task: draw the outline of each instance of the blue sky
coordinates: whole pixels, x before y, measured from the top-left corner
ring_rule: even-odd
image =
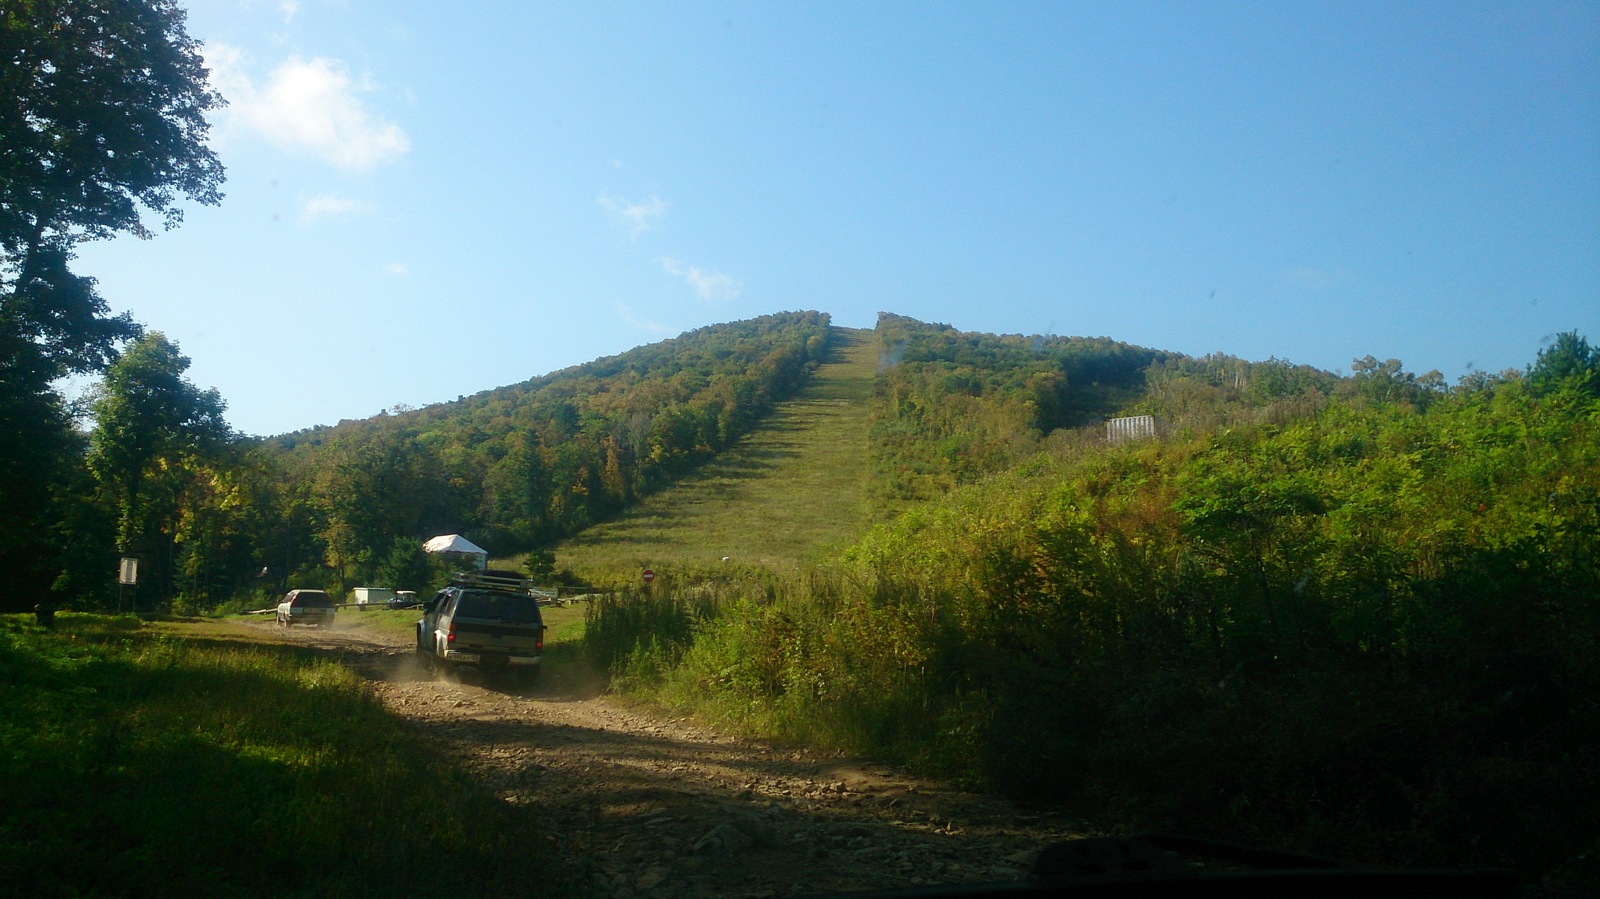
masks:
[[[189,25],[231,106],[214,117],[213,142],[229,172],[221,207],[189,209],[184,226],[148,241],[125,238],[84,246],[78,264],[112,305],[173,339],[192,360],[191,381],[220,391],[238,430],[266,435],[469,395],[714,323],[792,309],[822,309],[841,325],[870,328],[879,309],[975,331],[1104,336],[1173,351],[1283,358],[1339,371],[1367,353],[1447,376],[1526,365],[1556,332],[1575,329],[1600,343],[1600,3],[591,3],[191,0]]]

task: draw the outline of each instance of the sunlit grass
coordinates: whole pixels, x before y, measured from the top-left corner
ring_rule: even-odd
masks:
[[[646,566],[660,572],[733,565],[791,572],[856,539],[868,523],[864,495],[870,403],[876,359],[871,333],[839,329],[837,354],[796,398],[779,405],[766,422],[732,449],[674,487],[648,499],[616,521],[591,528],[557,548],[558,563],[600,584],[631,584]]]
[[[0,618],[0,774],[7,785],[7,801],[0,805],[0,892],[10,895],[390,895],[432,892],[534,893],[560,876],[549,840],[529,810],[507,807],[473,785],[456,765],[410,735],[366,693],[360,678],[313,650],[143,626],[134,619],[63,615],[50,633],[19,616]]]

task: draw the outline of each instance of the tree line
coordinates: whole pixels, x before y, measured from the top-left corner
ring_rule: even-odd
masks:
[[[362,582],[425,590],[437,576],[420,550],[425,538],[464,531],[502,556],[538,549],[617,513],[738,440],[776,403],[800,387],[829,344],[827,316],[817,313],[787,313],[709,327],[639,349],[467,399],[264,439],[242,437],[227,427],[217,392],[198,389],[183,376],[190,362],[161,332],[142,333],[109,365],[87,404],[95,425],[84,435],[64,416],[56,420],[54,467],[59,473],[30,519],[54,541],[41,550],[33,602],[51,594],[78,607],[107,608],[119,595],[112,578],[119,555],[139,559],[141,607],[196,612],[254,604],[291,587],[323,587],[342,593]]]

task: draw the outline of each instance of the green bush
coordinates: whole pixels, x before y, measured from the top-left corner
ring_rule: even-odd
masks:
[[[1356,395],[1322,401],[1314,417],[1250,423],[1150,444],[1087,452],[1073,445],[957,490],[882,527],[850,550],[844,570],[720,604],[696,626],[662,630],[673,646],[635,686],[708,718],[765,733],[878,756],[1038,800],[1060,801],[1108,826],[1166,829],[1377,861],[1428,864],[1476,862],[1547,873],[1591,848],[1600,820],[1600,406],[1572,390],[1534,397],[1514,378],[1480,389],[1429,393],[1424,403]]]

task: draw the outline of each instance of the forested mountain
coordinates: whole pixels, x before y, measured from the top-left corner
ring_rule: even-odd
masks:
[[[823,313],[787,313],[703,328],[669,340],[456,401],[283,436],[267,444],[309,500],[307,549],[319,548],[342,577],[371,577],[398,540],[403,556],[420,536],[465,531],[498,554],[507,555],[542,545],[609,517],[639,497],[651,493],[740,438],[777,402],[796,390],[828,346],[828,318]]]
[[[1104,830],[1162,829],[1376,862],[1511,865],[1529,877],[1529,895],[1564,894],[1538,877],[1565,870],[1587,895],[1600,889],[1600,355],[1577,333],[1563,333],[1522,371],[1475,374],[1455,384],[1366,356],[1341,376],[1276,359],[1196,358],[1102,339],[970,333],[883,313],[866,446],[873,528],[824,563],[786,572],[735,563],[697,571],[664,564],[649,590],[619,590],[589,605],[582,650],[614,686],[733,728],[871,756],[1067,808]],[[828,315],[797,311],[720,325],[470,398],[257,441],[230,432],[222,396],[189,383],[179,347],[111,309],[74,257],[85,240],[151,233],[146,213],[175,225],[186,203],[218,203],[223,171],[208,143],[207,113],[221,105],[179,6],[169,3],[7,4],[0,77],[11,89],[0,112],[0,526],[0,612],[70,610],[195,613],[260,606],[289,587],[416,586],[438,579],[419,547],[426,536],[462,531],[500,557],[545,549],[676,481],[756,428],[775,404],[795,394],[831,349]],[[122,685],[92,698],[58,690],[61,671],[102,665],[76,649],[44,662],[8,654],[44,691],[13,704],[36,751],[84,759],[72,774],[93,781],[105,758],[154,760],[147,783],[159,785],[186,760],[232,757],[263,767],[229,736],[184,720],[182,745],[106,753],[141,737],[26,726],[43,701],[95,706],[124,698]],[[1137,442],[1108,442],[1101,419],[1149,414],[1155,433]],[[102,376],[81,408],[60,395],[61,377]],[[119,556],[140,563],[125,596],[113,578]],[[165,676],[150,681],[174,707],[193,700]]]
[[[1402,862],[1483,861],[1546,871],[1585,850],[1600,829],[1600,611],[1600,356],[1577,334],[1563,334],[1522,372],[1478,373],[1455,384],[1366,356],[1342,376],[1276,359],[1197,358],[1105,340],[970,333],[882,314],[865,459],[877,526],[830,563],[798,575],[730,567],[715,577],[663,563],[655,590],[594,606],[585,646],[623,688],[741,727],[874,756],[1073,807],[1110,825],[1181,830],[1312,851]],[[421,537],[465,531],[501,556],[549,546],[670,483],[748,433],[774,404],[795,393],[830,349],[828,316],[807,311],[730,323],[454,402],[246,443],[217,432],[220,399],[181,380],[186,361],[158,334],[146,335],[110,368],[96,407],[107,415],[83,449],[85,490],[68,496],[59,532],[76,537],[56,586],[81,608],[111,604],[103,573],[117,541],[139,553],[151,576],[140,591],[177,610],[200,610],[294,586],[425,582]],[[154,395],[172,417],[160,443],[125,439],[146,419],[127,404]],[[1151,415],[1154,437],[1108,443],[1104,418]]]
[[[119,507],[108,492],[105,503],[87,503],[74,529],[91,540],[67,561],[59,587],[76,604],[91,607],[112,601],[108,578],[118,551],[140,557],[144,601],[201,611],[229,599],[247,603],[291,587],[326,586],[339,591],[366,581],[423,586],[428,578],[420,541],[441,533],[464,532],[499,555],[539,547],[612,515],[639,497],[652,493],[736,441],[778,402],[799,388],[829,345],[828,316],[815,312],[792,312],[702,328],[669,340],[451,402],[254,441],[167,442],[137,462],[143,492],[136,523],[122,509],[125,536],[113,546]],[[183,397],[195,392],[180,377],[188,362],[168,346],[165,369],[122,378],[131,394]],[[104,444],[112,435],[103,425],[95,440]]]

